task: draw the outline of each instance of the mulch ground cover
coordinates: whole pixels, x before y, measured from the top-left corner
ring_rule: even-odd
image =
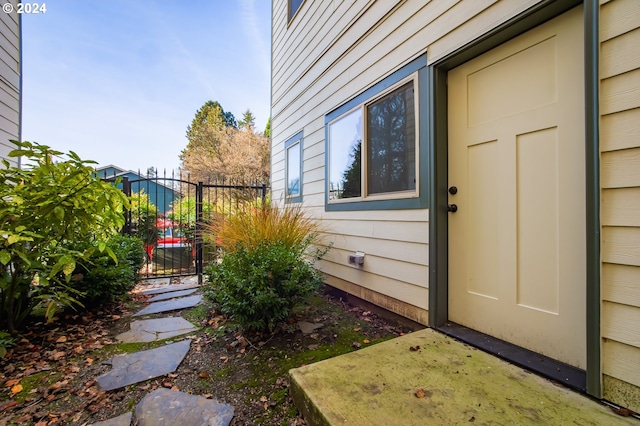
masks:
[[[288,322],[271,334],[244,332],[230,319],[220,313],[208,302],[194,308],[149,316],[144,318],[181,316],[201,328],[185,337],[192,340],[190,351],[174,373],[111,391],[100,390],[94,379],[110,370],[103,362],[119,354],[135,352],[182,340],[185,336],[149,343],[118,343],[115,336],[129,330],[132,313],[143,307],[146,298],[138,294],[131,299],[92,311],[62,315],[52,324],[33,322],[0,362],[0,425],[55,425],[62,424],[85,425],[108,419],[133,410],[138,402],[150,391],[163,387],[215,399],[234,407],[236,413],[231,425],[305,425],[288,393],[290,369],[362,348],[411,331],[364,308],[350,305],[325,293],[318,293],[297,309]],[[309,322],[320,326],[306,335],[300,329],[299,322]]]

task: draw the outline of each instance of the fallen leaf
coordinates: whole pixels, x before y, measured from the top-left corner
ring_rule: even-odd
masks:
[[[112,315],[112,319],[115,320],[117,320],[121,318],[121,316],[119,315]]]
[[[179,388],[178,387],[174,385],[174,386],[171,387],[170,390],[175,391],[179,391]]]
[[[63,343],[67,341],[67,337],[63,335],[64,336],[60,336],[56,341],[56,343]]]
[[[627,416],[631,416],[635,413],[631,410],[626,408],[612,408],[612,411],[616,414],[622,416],[629,417]]]
[[[359,327],[353,329],[354,332],[358,332],[361,331],[361,328]]]
[[[64,386],[68,384],[68,382],[67,380],[63,380],[55,383],[50,386],[49,387],[50,390],[57,390]]]
[[[89,366],[90,365],[92,364],[94,360],[91,358],[86,358],[86,362]]]
[[[23,390],[23,386],[21,384],[17,384],[12,387],[11,386],[11,391],[12,395],[14,395],[22,391]]]
[[[415,396],[418,398],[424,398],[425,396],[425,391],[422,389],[417,389],[415,392]]]
[[[200,373],[199,373],[198,377],[200,378],[207,379],[205,378],[210,378],[210,375],[206,372],[202,372]]]
[[[5,386],[10,387],[11,387],[19,383],[20,381],[20,379],[10,379],[12,380],[8,380],[5,384]]]
[[[58,360],[64,357],[67,354],[63,351],[57,351],[59,352],[54,352],[51,356],[52,359],[54,360]]]
[[[167,377],[172,378],[177,378],[178,376],[178,374],[173,373],[169,373],[168,372]]]
[[[17,403],[19,402],[11,400],[13,401],[9,401],[0,406],[0,412],[2,412],[19,404]]]
[[[19,424],[24,424],[32,420],[33,416],[32,414],[26,414],[16,419]],[[45,424],[46,426],[46,423]]]
[[[369,344],[370,342],[370,340],[366,339],[364,339],[363,342],[365,344]]]
[[[171,382],[164,382],[163,381],[162,386],[166,388],[171,388],[173,386]]]
[[[362,345],[358,342],[352,342],[352,346],[357,349],[361,348]]]

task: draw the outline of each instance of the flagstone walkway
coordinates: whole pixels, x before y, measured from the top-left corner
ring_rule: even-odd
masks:
[[[134,411],[125,413],[112,419],[94,424],[99,426],[164,425],[197,426],[204,425],[227,426],[232,420],[234,413],[233,407],[202,397],[168,389],[160,388],[146,395],[137,405]],[[112,366],[110,371],[95,379],[102,390],[111,390],[120,388],[174,372],[178,367],[190,349],[190,340],[186,339],[152,349],[114,357],[103,363]],[[147,288],[139,293],[155,296],[148,300],[149,305],[133,315],[135,317],[158,313],[174,311],[196,306],[201,302],[202,296],[198,294],[199,286],[194,277],[187,277],[178,284],[170,284],[168,279],[160,279],[145,283]],[[130,330],[117,336],[118,341],[129,343],[142,342],[150,342],[184,335],[197,330],[195,326],[181,317],[168,317],[133,321],[130,325]]]

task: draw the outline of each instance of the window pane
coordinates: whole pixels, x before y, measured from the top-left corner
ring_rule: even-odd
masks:
[[[303,1],[304,0],[289,0],[289,13],[288,20],[291,21],[291,20],[301,5]]]
[[[361,197],[361,154],[363,121],[362,110],[358,109],[331,123],[329,127],[329,186],[329,199]]]
[[[287,167],[286,171],[287,181],[287,196],[295,196],[300,195],[301,176],[300,175],[301,166],[300,161],[300,142],[296,142],[295,144],[287,148],[286,157],[287,155]]]
[[[367,194],[378,194],[399,191],[415,190],[416,186],[415,131],[415,111],[413,82],[410,82],[368,106],[367,111]]]

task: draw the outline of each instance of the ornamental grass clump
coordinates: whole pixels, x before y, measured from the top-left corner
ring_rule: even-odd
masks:
[[[204,292],[206,296],[218,304],[222,312],[231,316],[245,329],[273,331],[279,323],[289,318],[293,307],[319,288],[323,281],[322,275],[314,267],[314,261],[320,259],[329,248],[319,249],[319,229],[317,224],[303,213],[299,207],[281,208],[266,206],[244,211],[211,226],[209,232],[214,233],[222,248],[223,256],[220,262],[212,264],[206,270],[209,279]]]
[[[226,218],[216,221],[209,229],[212,234],[216,235],[218,244],[224,252],[228,253],[241,248],[249,249],[256,248],[268,242],[281,243],[293,250],[302,247],[306,249],[314,243],[318,243],[319,233],[319,228],[316,222],[306,216],[299,206],[280,208],[273,206],[265,206],[263,207],[252,207],[247,210],[238,212]]]

